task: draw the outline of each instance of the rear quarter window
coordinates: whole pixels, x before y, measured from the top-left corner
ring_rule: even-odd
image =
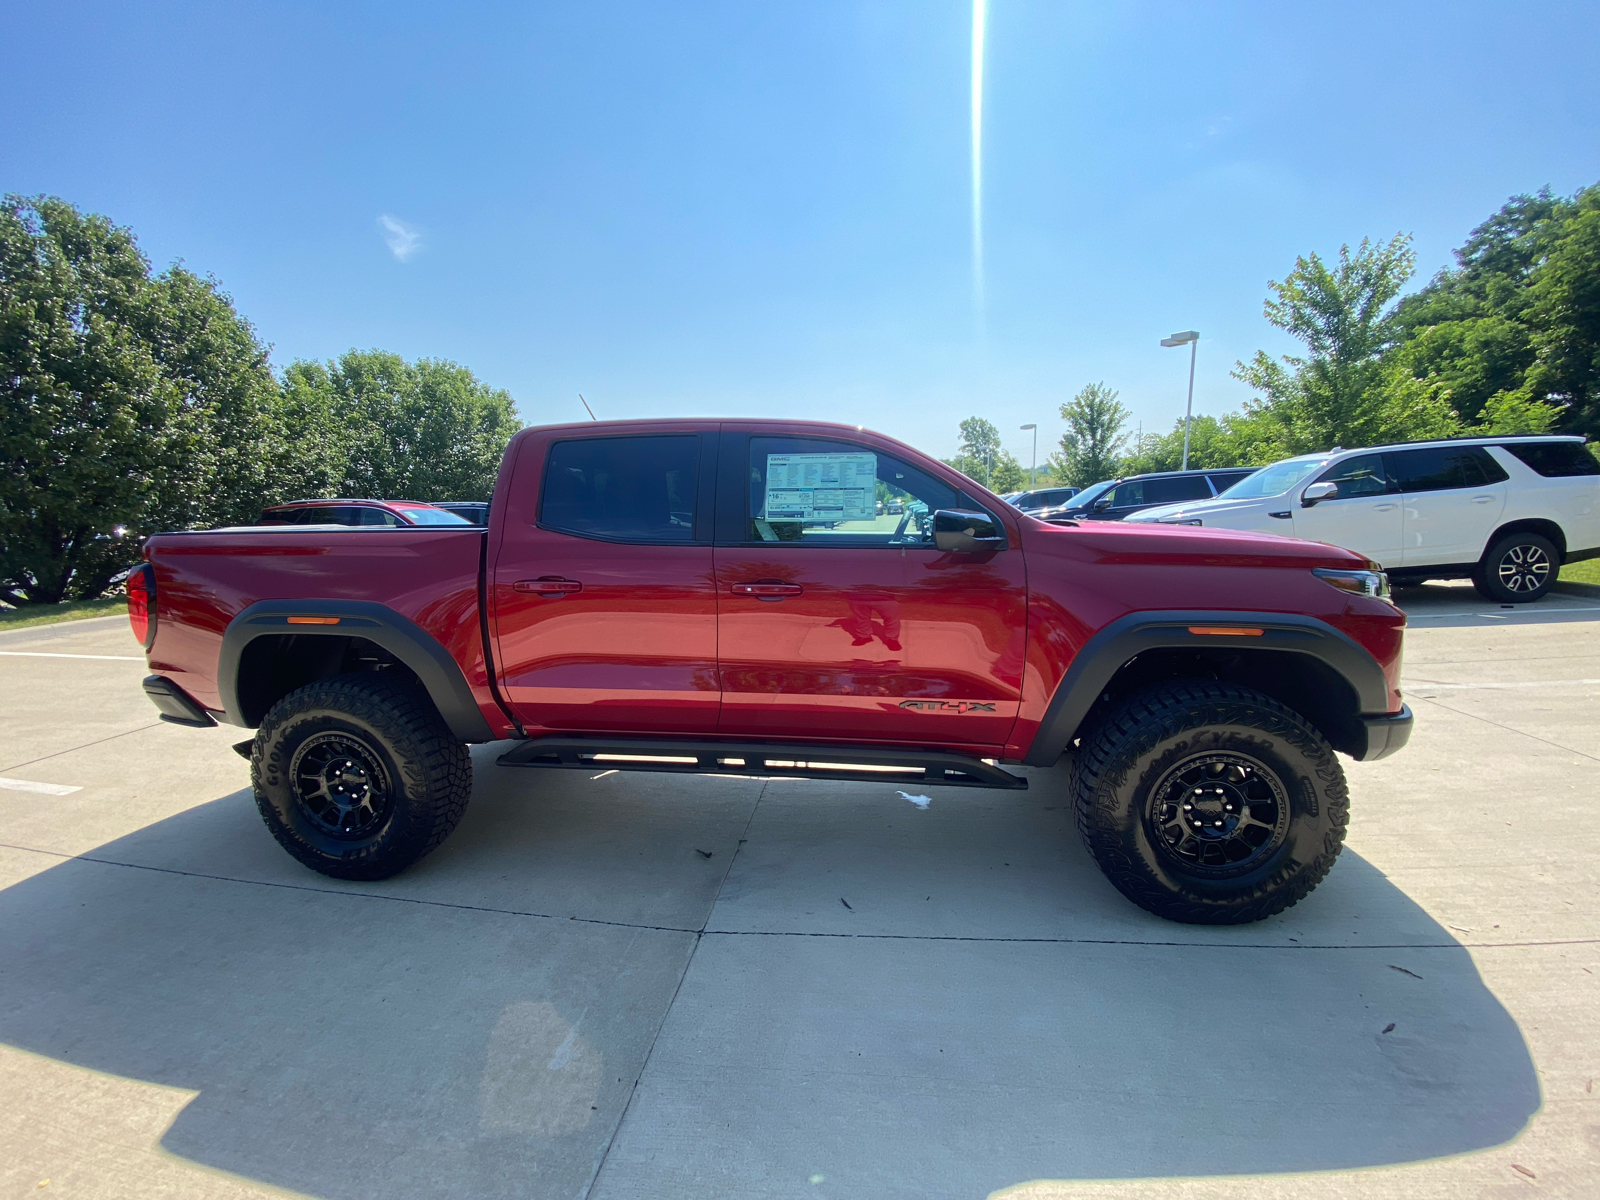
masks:
[[[1542,477],[1557,478],[1600,475],[1600,464],[1586,445],[1572,442],[1549,442],[1545,443],[1510,443],[1496,447],[1514,456]]]

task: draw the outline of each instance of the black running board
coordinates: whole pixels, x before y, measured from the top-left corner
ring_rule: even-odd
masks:
[[[1027,780],[980,759],[940,750],[869,750],[793,744],[547,737],[526,741],[498,758],[503,766],[796,778],[1019,790],[1028,788]]]

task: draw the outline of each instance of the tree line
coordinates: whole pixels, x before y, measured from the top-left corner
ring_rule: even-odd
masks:
[[[298,497],[355,496],[427,500],[488,500],[503,449],[520,425],[512,398],[452,362],[353,350],[330,362],[296,361],[276,374],[267,348],[214,278],[197,276],[179,264],[155,274],[131,231],[56,198],[10,196],[0,204],[0,601],[14,606],[99,597],[139,556],[142,539],[154,531],[254,523],[264,506]]]
[[[1300,258],[1282,281],[1269,281],[1264,317],[1302,343],[1304,352],[1276,359],[1261,351],[1231,371],[1255,393],[1236,413],[1194,416],[1190,433],[1189,467],[1256,466],[1298,454],[1329,449],[1462,435],[1567,432],[1600,438],[1600,184],[1565,198],[1543,191],[1513,198],[1470,233],[1454,261],[1417,292],[1401,295],[1416,270],[1410,235],[1343,248],[1331,263],[1314,253]],[[1129,437],[1127,408],[1104,382],[1087,385],[1059,409],[1067,428],[1040,481],[1080,486],[1123,475],[1180,468],[1184,438],[1183,419],[1168,432]],[[1025,487],[1027,472],[1001,449],[994,425],[976,416],[961,423],[962,449],[950,463],[981,482],[987,466],[996,492]]]

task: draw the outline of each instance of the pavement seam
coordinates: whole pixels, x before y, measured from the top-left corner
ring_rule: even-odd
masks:
[[[1453,713],[1481,721],[1496,727],[1564,751],[1600,763],[1600,758],[1525,731],[1479,715],[1447,705],[1432,697],[1423,696],[1416,698]]]
[[[7,766],[0,767],[0,771],[10,771],[29,766],[71,753],[147,730],[157,728],[162,724],[160,720],[77,746],[31,760]]]
[[[41,855],[67,862],[81,862],[205,880],[342,897],[400,903],[454,910],[655,932],[668,932],[694,935],[697,946],[702,937],[781,937],[850,940],[895,940],[925,942],[1119,946],[1168,948],[1294,951],[1301,950],[1397,950],[1530,948],[1600,944],[1600,938],[1489,942],[1369,943],[1359,944],[1309,943],[1289,945],[1254,943],[1162,941],[1136,939],[865,933],[813,931],[696,929],[560,915],[460,903],[238,878],[66,853],[0,842],[0,848]]]
[[[764,779],[761,788],[725,870],[701,927],[695,934],[695,939],[670,999],[664,1010],[639,1069],[627,1100],[596,1163],[584,1195],[586,1200],[591,1196],[628,1114],[653,1054],[659,1036],[676,1004],[683,983],[692,967],[698,948],[739,853],[739,849],[745,842],[754,818],[770,782]]]

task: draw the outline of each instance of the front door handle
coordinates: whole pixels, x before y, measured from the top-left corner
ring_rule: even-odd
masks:
[[[581,582],[553,576],[517,581],[512,585],[514,591],[521,593],[529,593],[542,596],[558,598],[565,595],[581,592],[583,586]]]
[[[803,594],[803,586],[783,581],[764,580],[746,583],[735,583],[731,585],[731,592],[735,595],[752,597],[765,601],[779,601],[785,597]]]
[[[1490,495],[1478,496],[1473,498],[1473,502],[1479,504],[1491,503],[1495,498],[1494,496]]]
[[[1385,512],[1394,510],[1398,507],[1397,503],[1387,503],[1376,505],[1372,511],[1379,512]]]

